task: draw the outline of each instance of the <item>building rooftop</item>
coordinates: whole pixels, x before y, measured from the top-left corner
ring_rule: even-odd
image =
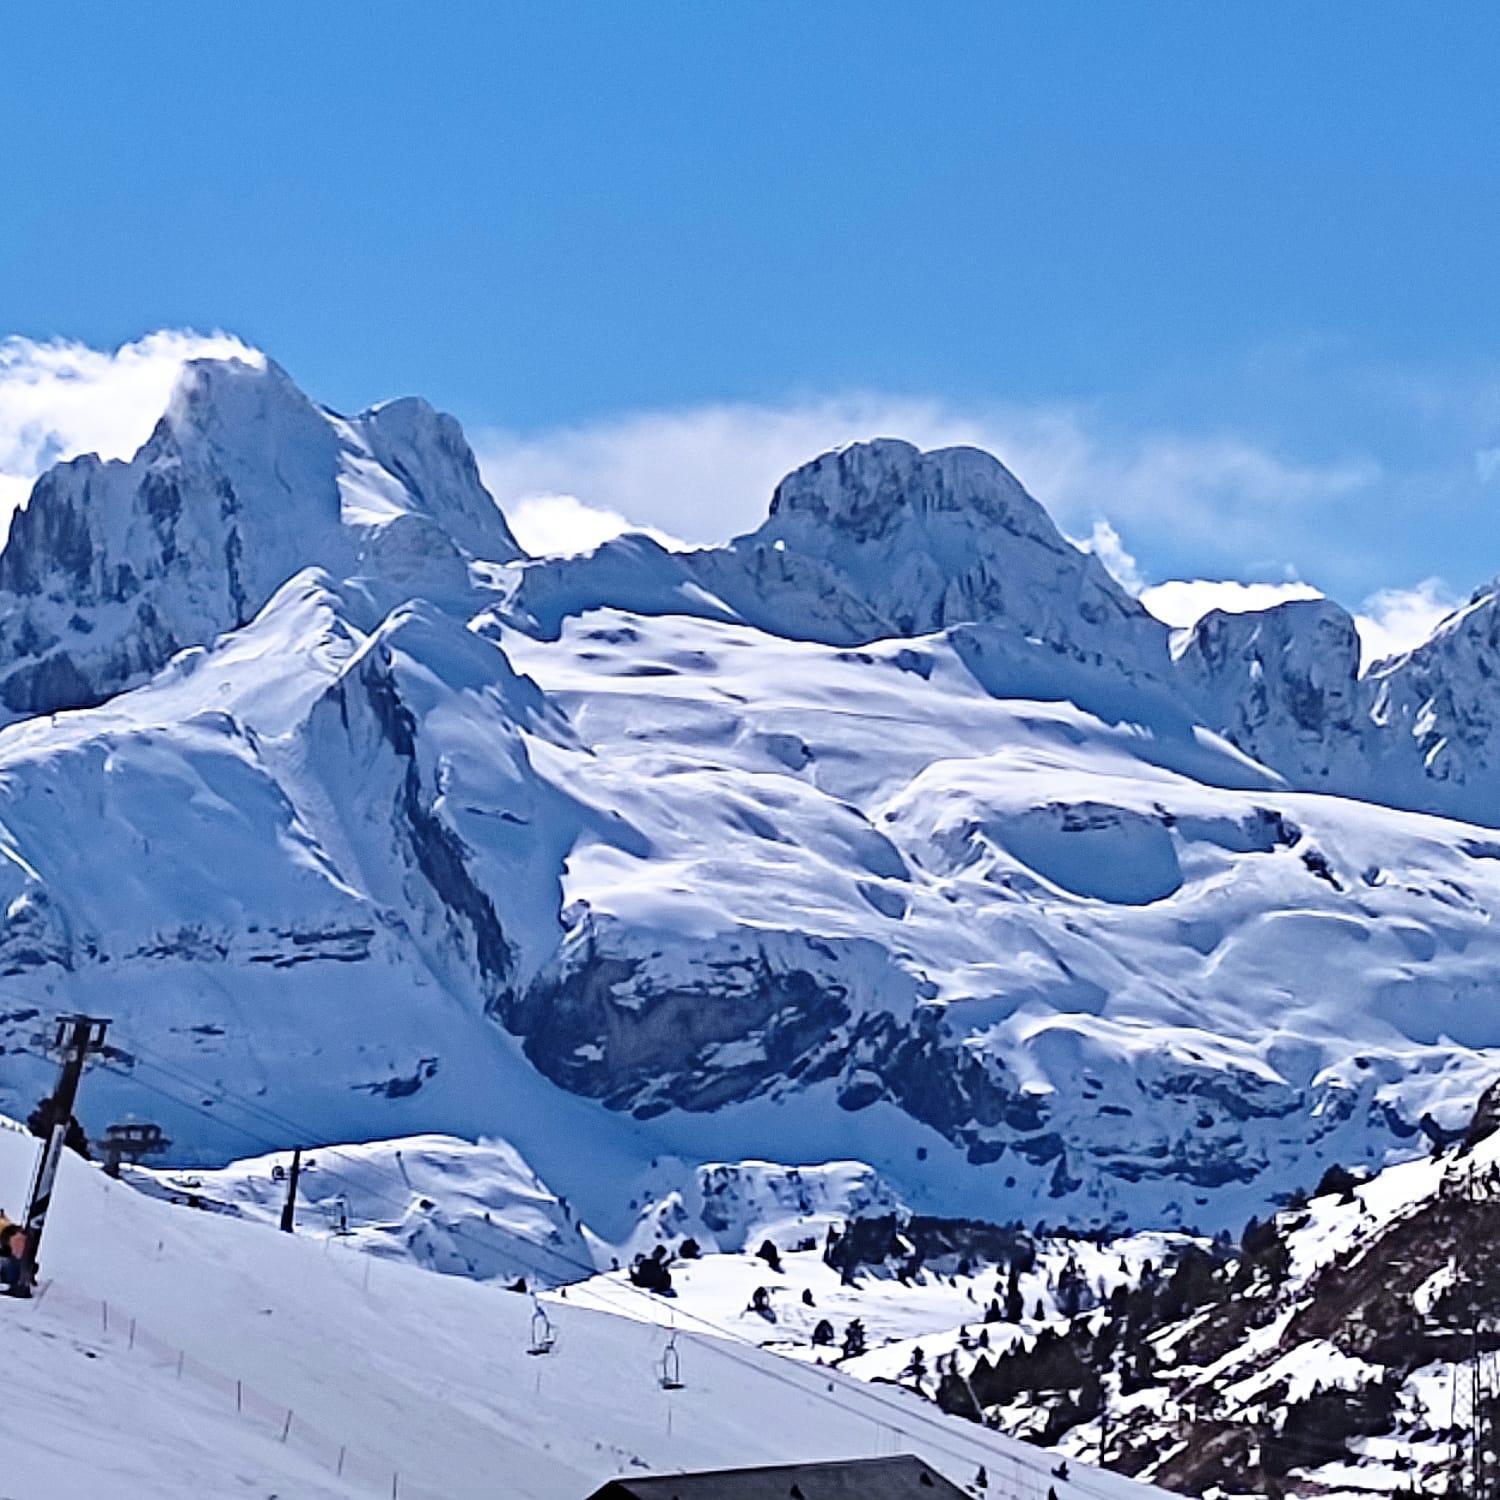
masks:
[[[618,1478],[603,1486],[588,1500],[964,1500],[965,1493],[913,1455],[899,1457],[733,1469],[663,1476]]]

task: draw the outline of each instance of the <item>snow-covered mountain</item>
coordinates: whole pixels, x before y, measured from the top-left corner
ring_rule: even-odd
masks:
[[[1328,602],[1208,619],[1174,640],[986,454],[878,441],[819,458],[781,483],[764,527],[719,548],[677,554],[634,536],[569,559],[522,557],[453,422],[410,400],[346,419],[312,404],[271,361],[190,364],[157,431],[128,464],[79,459],[42,475],[0,554],[0,692],[16,720],[0,731],[0,1104],[25,1114],[51,1076],[29,1042],[46,1014],[81,1008],[115,1017],[111,1067],[91,1078],[82,1113],[93,1129],[130,1112],[162,1119],[182,1160],[209,1164],[295,1143],[448,1133],[510,1141],[556,1196],[589,1203],[593,1228],[615,1243],[661,1187],[651,1161],[865,1162],[917,1209],[1080,1222],[1234,1225],[1334,1159],[1380,1164],[1455,1121],[1496,1067],[1500,806],[1487,726],[1499,692],[1494,595],[1482,594],[1416,651],[1359,675],[1352,623]]]
[[[91,455],[57,466],[39,480],[0,554],[0,698],[13,718],[92,704],[148,676],[178,651],[248,623],[289,576],[310,565],[369,581],[377,595],[399,598],[410,592],[447,597],[466,586],[465,556],[512,560],[520,551],[480,482],[477,467],[456,423],[417,400],[396,401],[346,420],[309,403],[276,364],[229,360],[189,363],[154,434],[131,461],[103,463]]]

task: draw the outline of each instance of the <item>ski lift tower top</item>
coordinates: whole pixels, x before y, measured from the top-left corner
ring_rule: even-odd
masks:
[[[145,1157],[165,1152],[172,1144],[157,1123],[128,1121],[109,1125],[99,1143],[108,1176],[119,1178],[121,1162],[128,1160],[133,1166]]]

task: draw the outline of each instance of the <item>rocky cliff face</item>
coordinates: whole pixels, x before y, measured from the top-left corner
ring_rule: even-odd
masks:
[[[1369,696],[1359,681],[1360,645],[1353,617],[1330,600],[1295,600],[1264,611],[1236,614],[1213,610],[1194,625],[1177,651],[1177,668],[1190,699],[1206,723],[1256,759],[1302,785],[1345,783],[1362,765],[1369,723]]]
[[[1404,807],[1436,811],[1492,825],[1500,818],[1500,770],[1493,747],[1500,659],[1500,618],[1495,591],[1486,588],[1439,628],[1430,640],[1409,653],[1380,662],[1361,676],[1357,635],[1351,616],[1329,600],[1292,601],[1265,611],[1233,615],[1214,611],[1197,623],[1177,649],[1177,666],[1190,701],[1203,722],[1299,787],[1324,789]]]
[[[1370,716],[1380,741],[1373,751],[1406,761],[1409,801],[1494,824],[1500,821],[1500,760],[1494,735],[1500,698],[1500,598],[1492,586],[1478,591],[1468,605],[1443,622],[1428,641],[1405,655],[1377,664],[1369,676]]]

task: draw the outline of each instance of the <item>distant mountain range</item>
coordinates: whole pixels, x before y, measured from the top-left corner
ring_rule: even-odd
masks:
[[[662,1152],[692,1160],[868,1161],[917,1208],[1077,1223],[1234,1225],[1336,1160],[1377,1164],[1455,1126],[1497,1066],[1500,878],[1500,657],[1495,590],[1483,590],[1414,651],[1361,670],[1353,619],[1323,599],[1204,619],[1174,635],[1063,535],[1008,470],[985,453],[880,440],[820,456],[781,482],[762,527],[721,547],[678,553],[632,535],[569,559],[526,557],[487,492],[456,422],[411,399],[345,418],[311,403],[270,360],[190,363],[151,438],[130,462],[69,461],[41,476],[0,553],[0,1108],[24,1115],[50,1077],[29,1043],[43,1014],[82,1007],[115,1017],[111,1067],[90,1080],[86,1124],[136,1113],[162,1119],[185,1158],[219,1162],[267,1145],[447,1132],[508,1137],[562,1194]]]

